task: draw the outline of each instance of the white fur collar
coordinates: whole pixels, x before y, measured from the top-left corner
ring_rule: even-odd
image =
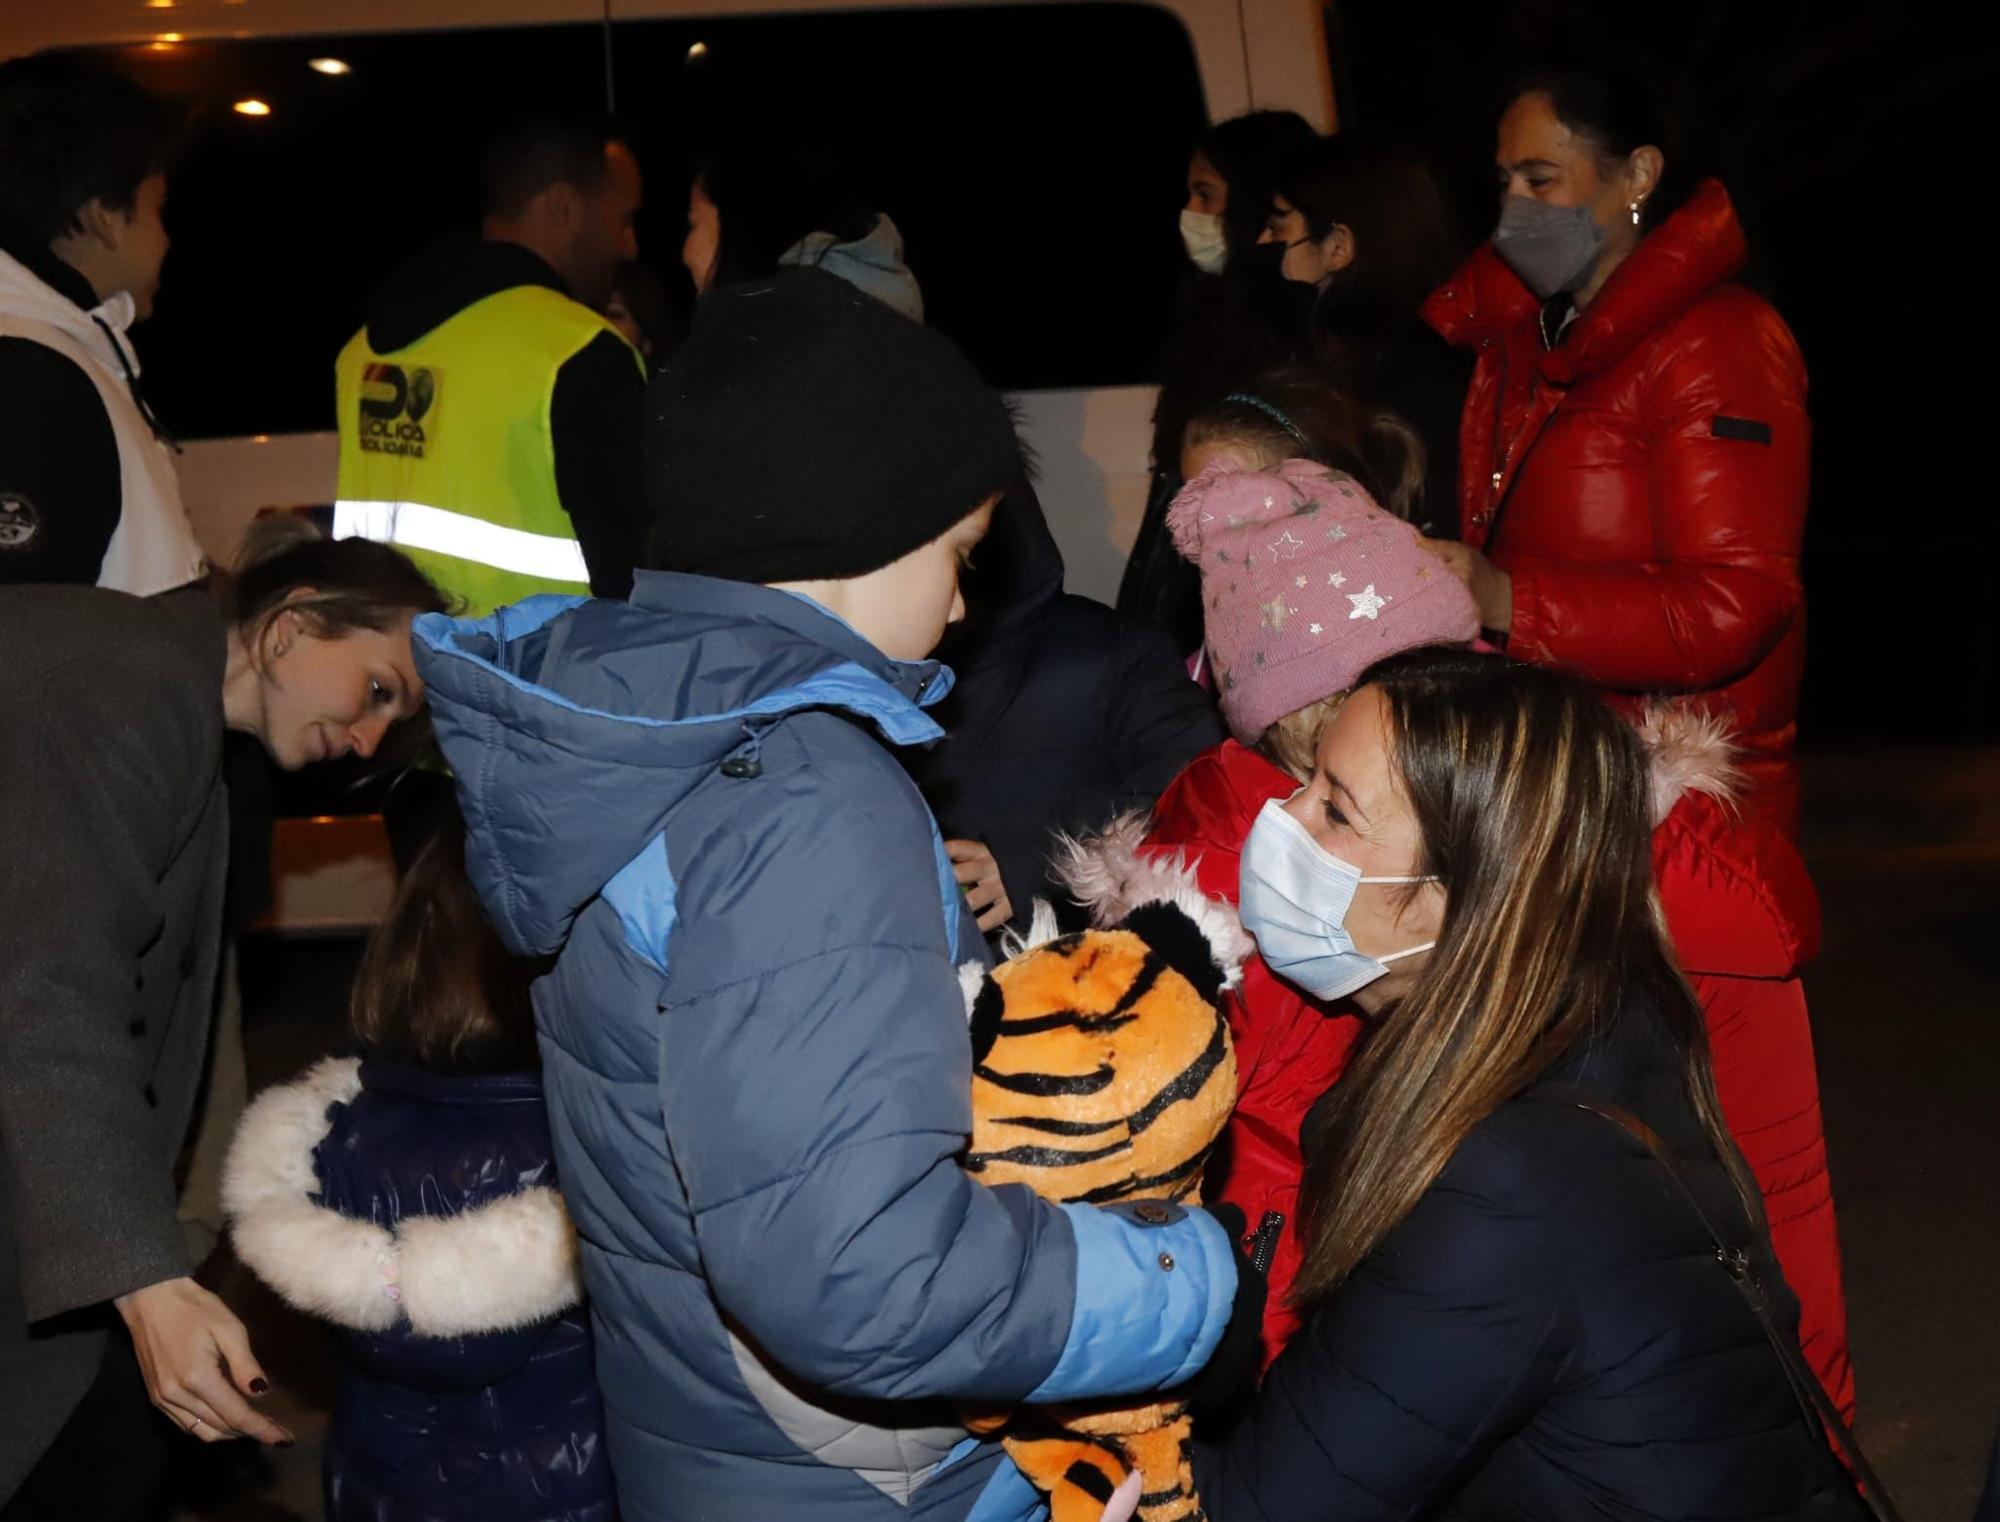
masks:
[[[322,1060],[296,1082],[265,1092],[246,1110],[225,1165],[223,1196],[237,1255],[289,1304],[351,1330],[384,1331],[405,1320],[419,1336],[450,1337],[514,1329],[550,1318],[581,1302],[582,1290],[575,1235],[560,1196],[553,1188],[536,1187],[449,1217],[406,1217],[394,1230],[334,1211],[318,1202],[312,1152],[329,1131],[328,1106],[352,1100],[360,1090],[358,1059]]]

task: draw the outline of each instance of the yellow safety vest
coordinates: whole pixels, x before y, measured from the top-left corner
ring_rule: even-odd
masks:
[[[603,333],[617,331],[591,310],[551,288],[524,285],[497,292],[464,309],[405,348],[378,354],[364,329],[344,347],[335,365],[340,448],[335,537],[359,536],[396,544],[472,617],[539,592],[589,593],[586,564],[557,490],[550,408],[560,367]]]

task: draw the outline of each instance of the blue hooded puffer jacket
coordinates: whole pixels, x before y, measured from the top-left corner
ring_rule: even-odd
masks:
[[[1036,1515],[1034,1497],[994,1444],[967,1439],[948,1403],[1072,1399],[1165,1388],[1198,1371],[1223,1333],[1235,1289],[1231,1245],[1212,1218],[1175,1211],[1158,1224],[973,1183],[958,1165],[970,1128],[971,1059],[956,965],[984,956],[928,813],[889,749],[939,737],[921,708],[950,687],[935,663],[896,663],[811,601],[772,589],[695,577],[642,573],[630,604],[538,597],[477,622],[418,619],[416,655],[469,828],[469,868],[501,937],[519,954],[560,955],[535,995],[558,1167],[582,1245],[614,1471],[626,1522],[1007,1518]]]

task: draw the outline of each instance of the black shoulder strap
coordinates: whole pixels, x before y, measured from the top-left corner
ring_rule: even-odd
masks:
[[[1779,1359],[1809,1427],[1820,1427],[1830,1434],[1860,1486],[1862,1498],[1878,1522],[1902,1522],[1900,1513],[1816,1374],[1806,1362],[1795,1335],[1783,1323],[1745,1248],[1731,1242],[1700,1204],[1663,1139],[1631,1113],[1567,1086],[1546,1085],[1536,1088],[1530,1097],[1575,1106],[1613,1123],[1635,1138],[1660,1164],[1714,1244],[1717,1261],[1742,1294]]]

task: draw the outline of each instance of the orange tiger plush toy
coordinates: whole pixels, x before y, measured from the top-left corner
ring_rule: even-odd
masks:
[[[1230,907],[1202,898],[1186,871],[1168,863],[1116,926],[1044,940],[1055,927],[1041,904],[1024,950],[988,973],[966,969],[974,1048],[973,1127],[965,1168],[989,1184],[1019,1183],[1056,1202],[1199,1201],[1202,1168],[1235,1103],[1237,1071],[1221,997],[1236,981],[1249,944]],[[1050,1500],[1051,1522],[1097,1522],[1111,1493],[1136,1469],[1143,1479],[1137,1516],[1144,1522],[1196,1522],[1203,1517],[1189,1465],[1190,1422],[1179,1402],[1128,1402],[1033,1408],[968,1420],[974,1431],[1004,1430],[1004,1445],[1022,1474]]]

